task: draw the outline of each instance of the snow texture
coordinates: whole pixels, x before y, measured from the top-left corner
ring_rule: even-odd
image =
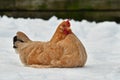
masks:
[[[2,16],[4,17],[0,17],[0,80],[120,80],[120,24],[118,24],[114,22],[106,22],[108,21],[98,23],[94,22],[89,22],[85,20],[80,21],[70,20],[71,24],[71,27],[73,31],[83,43],[87,51],[88,57],[87,63],[86,63],[85,67],[81,68],[40,68],[36,69],[36,68],[27,67],[23,66],[21,62],[20,61],[18,54],[17,55],[12,47],[13,43],[12,44],[12,39],[15,35],[17,31],[22,31],[24,32],[33,40],[47,41],[51,38],[55,31],[59,23],[60,23],[64,20],[62,19],[58,19],[54,16],[49,19],[50,20],[36,19],[32,19],[28,18],[28,19],[19,18],[15,19],[13,18],[9,18],[6,16]]]

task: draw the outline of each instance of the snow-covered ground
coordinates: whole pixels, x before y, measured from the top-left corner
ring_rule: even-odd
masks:
[[[4,17],[0,17],[0,80],[120,80],[120,24],[118,24],[114,22],[102,22],[98,23],[94,22],[89,22],[85,20],[81,21],[81,22],[73,20],[70,20],[72,26],[71,27],[73,31],[83,43],[86,48],[88,56],[88,59],[86,64],[85,67],[81,68],[45,68],[39,69],[27,67],[23,66],[21,62],[20,61],[18,54],[17,55],[12,47],[12,39],[14,35],[15,35],[17,31],[22,31],[26,33],[32,40],[37,40],[46,41],[50,39],[54,33],[56,29],[58,24],[63,21],[62,19],[58,19],[54,16],[48,20],[38,19],[29,19],[17,18],[19,19],[10,18],[3,16]]]

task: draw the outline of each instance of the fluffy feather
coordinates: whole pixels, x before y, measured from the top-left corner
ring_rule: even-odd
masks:
[[[56,31],[51,40],[47,42],[35,41],[30,40],[23,32],[17,32],[16,36],[13,39],[13,46],[15,50],[16,50],[19,55],[22,62],[24,64],[27,66],[29,66],[37,68],[41,68],[56,67],[81,67],[85,65],[87,59],[87,55],[84,47],[80,40],[77,38],[70,28],[70,24],[68,20],[67,21],[63,21],[58,27]]]

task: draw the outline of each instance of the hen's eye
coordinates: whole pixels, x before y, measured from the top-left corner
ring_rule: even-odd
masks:
[[[65,24],[61,26],[64,28],[67,26]]]

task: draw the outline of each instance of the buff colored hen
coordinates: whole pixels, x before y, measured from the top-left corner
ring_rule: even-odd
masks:
[[[16,51],[19,55],[21,60],[24,65],[36,68],[42,68],[59,67],[67,67],[65,68],[72,67],[83,67],[85,65],[87,58],[86,50],[81,42],[75,35],[70,28],[70,23],[68,19],[67,21],[63,21],[58,27],[56,31],[51,40],[47,42],[35,41],[30,40],[23,32],[17,32],[16,35],[13,39],[13,46]]]

